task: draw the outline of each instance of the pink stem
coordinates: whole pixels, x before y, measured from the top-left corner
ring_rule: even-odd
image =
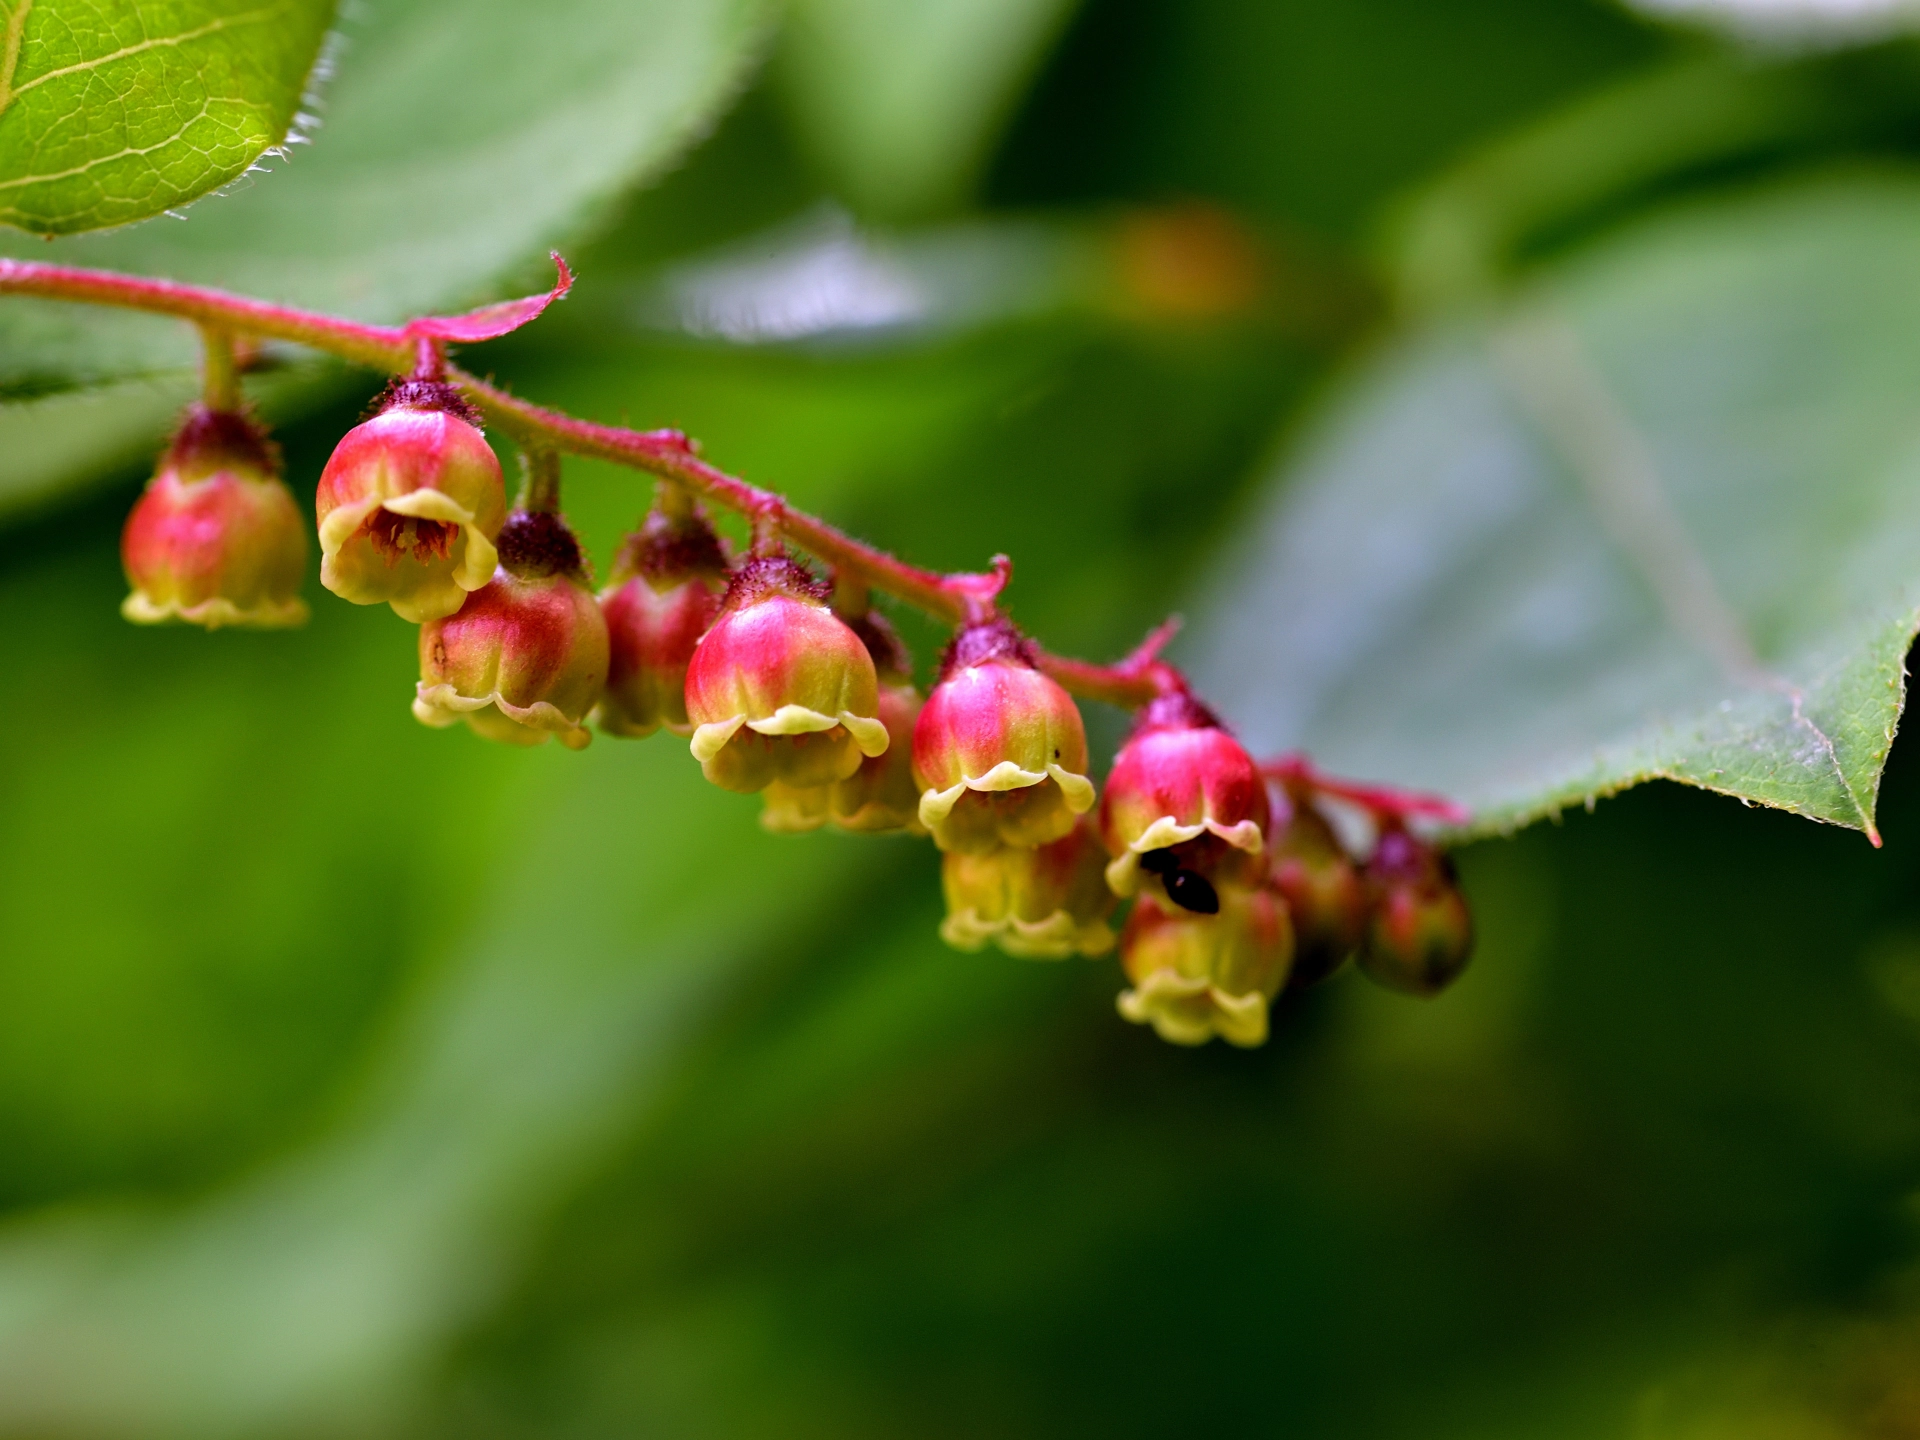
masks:
[[[1464,824],[1471,819],[1471,810],[1442,796],[1392,787],[1347,781],[1319,771],[1304,754],[1296,752],[1261,763],[1261,774],[1286,784],[1301,786],[1347,801],[1368,810],[1378,821],[1399,822],[1416,817],[1432,819],[1449,824]]]
[[[214,289],[88,269],[0,258],[0,292],[136,309],[294,342],[390,373],[404,372],[414,360],[414,346],[399,328],[364,324],[263,302]]]
[[[956,624],[967,618],[966,597],[992,578],[968,574],[948,575],[912,566],[837,529],[824,521],[789,506],[779,494],[752,485],[700,460],[687,436],[676,430],[637,431],[581,420],[520,399],[453,366],[447,374],[499,426],[522,441],[541,441],[569,452],[621,463],[676,481],[693,492],[771,527],[830,565],[858,570],[871,584]]]
[[[1085,698],[1099,699],[1128,710],[1141,707],[1163,694],[1187,691],[1188,683],[1182,671],[1158,658],[1159,652],[1181,627],[1181,619],[1176,615],[1155,628],[1131,654],[1114,666],[1105,666],[1041,651],[1038,666],[1070,691]]]
[[[487,416],[524,445],[610,460],[667,479],[776,531],[833,567],[856,573],[872,585],[954,624],[989,617],[1012,571],[1008,557],[998,555],[987,572],[943,574],[911,565],[787,504],[777,493],[756,487],[700,460],[690,439],[677,430],[638,431],[588,422],[523,400],[449,364],[444,376],[463,390]],[[397,327],[366,324],[265,302],[210,288],[75,267],[0,258],[0,292],[134,309],[178,317],[205,326],[295,343],[393,374],[437,370],[443,362],[439,343]],[[1131,709],[1187,684],[1179,672],[1156,657],[1178,623],[1169,621],[1119,665],[1106,666],[1041,652],[1041,667],[1075,694]]]

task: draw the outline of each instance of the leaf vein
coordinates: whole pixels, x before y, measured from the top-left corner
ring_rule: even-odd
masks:
[[[1806,712],[1805,690],[1764,666],[1741,619],[1720,592],[1708,564],[1672,505],[1645,439],[1586,358],[1570,325],[1543,304],[1536,304],[1498,331],[1493,342],[1497,371],[1540,430],[1578,477],[1604,528],[1652,590],[1669,625],[1707,654],[1732,683],[1777,694],[1790,702],[1792,727],[1810,733],[1867,836],[1879,844],[1874,819],[1847,775],[1833,740]]]
[[[112,154],[95,157],[68,170],[46,174],[25,176],[0,182],[0,191],[33,185],[54,182],[83,174],[96,167],[129,158],[148,155],[177,143],[183,138],[187,129],[210,113],[207,105],[203,104],[200,110],[183,123],[179,130],[149,146],[139,147],[126,147]]]
[[[4,113],[15,93],[13,83],[19,59],[27,16],[32,7],[33,0],[21,0],[7,12],[4,48],[0,50],[0,113]]]
[[[222,17],[176,35],[150,38],[111,53],[47,71],[19,85],[0,90],[0,113],[15,98],[45,83],[68,75],[96,70],[130,57],[159,48],[176,47],[224,30],[273,18],[288,7],[283,1],[278,3],[236,15]],[[9,59],[17,59],[18,40],[9,26]],[[22,16],[32,3],[26,0],[19,9]],[[11,80],[11,65],[6,77]]]

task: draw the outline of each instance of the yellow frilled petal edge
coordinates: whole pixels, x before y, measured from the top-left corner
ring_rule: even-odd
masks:
[[[1025,770],[1011,761],[1001,761],[979,777],[968,776],[945,790],[926,789],[922,794],[919,806],[920,823],[930,831],[936,830],[946,819],[966,791],[1003,792],[1030,787],[1051,779],[1058,785],[1068,810],[1075,815],[1084,814],[1092,807],[1096,794],[1094,785],[1088,778],[1066,770],[1057,764],[1050,764],[1041,772]]]
[[[1117,997],[1117,1008],[1122,1017],[1135,1024],[1150,1024],[1161,1038],[1172,1043],[1198,1046],[1217,1036],[1240,1048],[1258,1048],[1268,1039],[1268,999],[1257,991],[1238,996],[1224,992],[1204,979],[1185,977],[1167,969],[1150,974],[1146,979]]]
[[[846,711],[830,716],[799,705],[784,705],[767,717],[751,721],[744,714],[701,725],[692,730],[690,741],[691,754],[703,765],[714,758],[743,726],[761,734],[774,736],[821,733],[839,726],[845,728],[862,754],[872,759],[886,752],[890,741],[885,725],[876,718],[858,716]]]
[[[851,812],[842,813],[836,809],[831,818],[839,828],[852,832],[875,835],[884,834],[904,834],[922,838],[928,833],[915,814],[904,814],[884,802],[870,801]]]
[[[831,787],[798,787],[775,781],[763,791],[763,807],[760,817],[761,828],[776,834],[795,834],[813,831],[827,823],[830,815]]]
[[[462,696],[449,684],[426,685],[417,681],[412,711],[419,721],[435,728],[446,728],[466,720],[479,720],[489,708],[529,733],[528,738],[512,737],[520,743],[539,744],[551,735],[573,750],[584,749],[593,739],[590,731],[548,701],[537,701],[528,706],[516,706],[495,692],[485,697]],[[498,727],[487,727],[490,738],[510,738],[493,732]]]
[[[869,801],[849,812],[840,809],[840,787],[849,783],[845,781],[833,786],[795,787],[776,780],[764,790],[760,823],[763,829],[773,834],[797,834],[815,831],[830,822],[845,831],[867,834],[904,834],[922,836],[926,834],[912,815],[903,815],[883,802]]]
[[[1259,824],[1250,819],[1226,827],[1210,819],[1191,825],[1181,825],[1168,816],[1162,816],[1133,841],[1126,852],[1109,863],[1106,870],[1107,883],[1116,896],[1127,899],[1140,891],[1138,856],[1144,853],[1184,843],[1209,832],[1235,848],[1256,857],[1264,852],[1265,839]]]
[[[643,739],[663,730],[683,737],[690,737],[695,729],[690,723],[679,723],[663,721],[642,725],[633,724],[617,712],[600,702],[587,718],[603,732],[624,738]]]
[[[459,607],[459,600],[449,606],[436,602],[423,604],[406,598],[374,597],[365,601],[357,598],[334,558],[374,511],[383,508],[396,515],[460,526],[465,541],[461,559],[451,573],[451,580],[462,595],[482,588],[492,577],[498,562],[496,545],[476,526],[473,513],[440,490],[424,488],[386,499],[372,497],[334,509],[319,526],[318,534],[322,551],[322,583],[353,603],[390,603],[398,615],[412,623],[422,623],[454,613]]]
[[[992,942],[1012,957],[1031,959],[1064,959],[1076,955],[1092,957],[1108,953],[1116,942],[1113,930],[1102,920],[1080,923],[1066,910],[1057,910],[1043,920],[1030,922],[1010,917],[997,920],[982,919],[976,911],[970,908],[948,915],[939,927],[942,940],[957,949],[976,952]]]
[[[121,606],[123,618],[138,624],[158,624],[176,620],[213,630],[224,627],[269,628],[290,628],[304,625],[311,618],[307,602],[297,597],[282,601],[265,601],[243,609],[226,597],[215,597],[184,607],[176,601],[156,602],[137,589],[126,597]]]

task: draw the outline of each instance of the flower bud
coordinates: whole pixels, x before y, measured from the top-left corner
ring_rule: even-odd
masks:
[[[699,511],[676,517],[655,508],[638,531],[626,539],[615,561],[611,585],[599,596],[611,644],[607,687],[594,717],[600,729],[612,734],[640,738],[663,726],[677,734],[690,734],[685,695],[687,670],[697,644],[717,614],[727,585],[727,560],[718,537]]]
[[[1022,958],[1048,959],[1104,954],[1113,947],[1115,937],[1108,920],[1116,900],[1104,883],[1104,854],[1092,825],[1084,819],[1063,839],[1035,848],[1004,847],[985,853],[949,852],[942,858],[942,876],[948,911],[939,933],[953,947],[976,952],[991,941],[1008,954]]]
[[[719,616],[698,644],[688,669],[685,694],[692,752],[710,781],[727,789],[753,794],[777,780],[803,789],[825,786],[850,777],[866,758],[883,755],[889,746],[888,729],[878,715],[878,685],[874,663],[858,636],[826,606],[824,591],[788,558],[769,556],[749,559],[736,571]]]
[[[1370,908],[1365,940],[1357,958],[1362,971],[1371,979],[1391,989],[1425,997],[1437,994],[1456,978],[1470,959],[1473,942],[1471,917],[1447,857],[1398,828],[1384,829],[1364,872]]]
[[[1267,786],[1252,758],[1210,712],[1186,693],[1160,695],[1143,710],[1133,732],[1116,757],[1101,808],[1102,833],[1112,860],[1106,875],[1115,893],[1124,897],[1148,889],[1185,907],[1210,914],[1206,896],[1222,884],[1257,886],[1263,878],[1260,865],[1269,813]],[[1189,892],[1202,903],[1188,905]]]
[[[469,594],[490,582],[498,559],[494,543],[506,514],[504,482],[497,459],[478,428],[477,415],[453,387],[436,382],[406,381],[390,386],[379,413],[343,436],[322,473],[316,496],[324,585],[343,598],[360,604],[388,603],[404,619],[421,623],[455,614]]]
[[[517,745],[539,745],[553,735],[570,748],[584,748],[592,737],[582,722],[600,697],[608,665],[609,647],[605,620],[585,577],[578,543],[558,515],[517,511],[499,533],[500,564],[489,583],[468,595],[457,614],[425,623],[420,634],[421,677],[413,707],[416,717],[429,726],[446,727],[462,721],[485,738]]]
[[[1286,901],[1295,934],[1295,955],[1288,981],[1289,989],[1302,989],[1330,977],[1353,954],[1362,941],[1368,921],[1367,897],[1359,869],[1348,855],[1325,817],[1303,796],[1287,795],[1270,844],[1272,885]]]
[[[1065,837],[1095,800],[1083,723],[1075,702],[1060,685],[1034,667],[1030,647],[1008,621],[996,620],[967,626],[957,634],[942,661],[940,677],[921,712],[914,734],[914,771],[922,788],[919,816],[942,850],[985,854],[1002,846],[1035,847]]]
[[[309,546],[300,509],[279,476],[278,455],[270,440],[242,414],[196,406],[190,410],[122,531],[122,559],[132,591],[121,606],[124,617],[142,624],[177,619],[212,629],[229,625],[269,628],[303,624],[310,613],[299,593]]]
[[[1219,891],[1220,907],[1216,914],[1200,914],[1164,904],[1150,894],[1137,901],[1120,940],[1121,963],[1133,986],[1118,997],[1118,1010],[1128,1021],[1151,1025],[1164,1040],[1195,1046],[1217,1036],[1241,1047],[1259,1047],[1268,1037],[1268,1005],[1285,980],[1292,956],[1293,936],[1285,904],[1273,890],[1228,888]]]

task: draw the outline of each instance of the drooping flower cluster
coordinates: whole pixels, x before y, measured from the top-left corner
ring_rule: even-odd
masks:
[[[951,946],[1050,960],[1120,952],[1120,1014],[1176,1043],[1263,1044],[1276,996],[1326,979],[1354,955],[1367,977],[1400,991],[1430,996],[1459,974],[1471,949],[1471,923],[1447,858],[1409,832],[1407,810],[1386,793],[1317,781],[1301,766],[1262,767],[1149,646],[1124,675],[1144,703],[1099,795],[1081,713],[1052,662],[994,606],[1004,572],[971,599],[922,700],[911,656],[856,574],[823,584],[761,527],[748,554],[733,556],[689,496],[670,483],[616,556],[610,583],[596,595],[580,545],[558,511],[558,456],[529,455],[527,486],[509,510],[501,467],[461,392],[436,378],[397,381],[327,462],[315,497],[324,586],[356,604],[385,604],[420,627],[416,718],[509,744],[587,746],[593,731],[634,738],[665,729],[685,738],[708,779],[725,790],[762,795],[762,825],[780,833],[836,828],[929,837],[939,850],[947,913],[939,932]],[[242,414],[196,406],[184,422],[124,531],[129,619],[262,626],[299,624],[307,538],[269,440]],[[1329,798],[1355,806],[1375,839],[1362,864],[1320,807]]]

